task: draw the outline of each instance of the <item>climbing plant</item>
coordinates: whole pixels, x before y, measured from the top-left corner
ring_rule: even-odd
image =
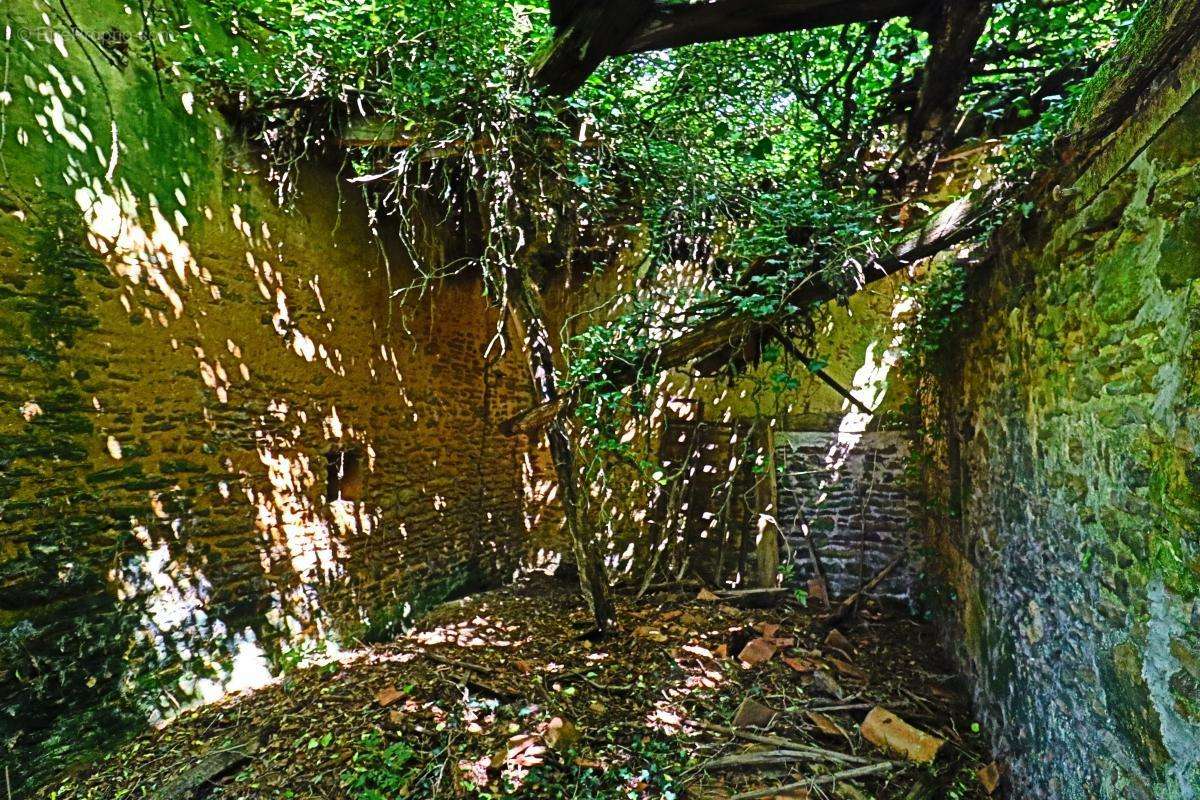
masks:
[[[592,489],[565,494],[586,507],[572,527],[578,545],[586,527],[604,526],[605,504],[589,505],[615,464],[632,467],[653,482],[660,471],[644,437],[661,371],[705,356],[706,373],[740,374],[778,339],[798,353],[807,351],[823,301],[844,299],[877,274],[905,265],[889,254],[897,239],[971,182],[939,171],[937,155],[959,147],[997,176],[1033,165],[1069,116],[1073,84],[1089,73],[1133,12],[1124,0],[975,3],[976,27],[942,29],[910,19],[877,20],[609,58],[576,90],[564,97],[530,81],[531,70],[563,25],[545,6],[507,0],[214,0],[216,18],[243,43],[217,52],[202,49],[186,66],[263,147],[283,199],[293,185],[296,163],[310,153],[336,149],[387,229],[405,248],[420,277],[392,293],[420,292],[454,274],[474,273],[500,312],[489,356],[515,347],[527,353],[539,403],[546,406],[559,480]],[[612,278],[612,291],[591,311],[551,331],[539,294],[565,275],[596,274],[618,265],[632,278]],[[925,343],[934,341],[960,305],[948,273],[926,292]],[[695,342],[666,358],[663,342]],[[512,342],[512,319],[526,341]],[[956,35],[966,47],[953,61]]]

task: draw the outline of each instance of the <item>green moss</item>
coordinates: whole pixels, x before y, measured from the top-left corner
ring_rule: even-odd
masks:
[[[1097,265],[1094,292],[1096,314],[1105,322],[1114,325],[1132,319],[1144,301],[1144,293],[1142,287],[1146,269],[1140,250],[1135,244],[1126,244],[1119,248]]]
[[[1161,726],[1148,688],[1142,676],[1142,653],[1138,645],[1130,640],[1113,647],[1108,661],[1101,665],[1102,682],[1108,711],[1117,731],[1126,737],[1135,752],[1143,754],[1140,766],[1150,775],[1169,762],[1169,755],[1163,745],[1160,732]]]
[[[1125,35],[1097,72],[1087,83],[1078,98],[1071,122],[1071,128],[1077,130],[1097,116],[1110,111],[1110,106],[1119,96],[1122,89],[1127,88],[1131,66],[1146,62],[1146,56],[1161,48],[1161,44],[1170,34],[1174,15],[1170,13],[1175,0],[1153,0],[1142,5]]]
[[[1200,210],[1193,209],[1180,217],[1170,228],[1161,246],[1156,272],[1164,289],[1170,290],[1180,288],[1200,276]]]

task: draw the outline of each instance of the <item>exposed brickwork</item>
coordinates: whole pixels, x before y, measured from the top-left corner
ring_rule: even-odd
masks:
[[[108,123],[83,128],[82,119],[106,119],[106,100],[88,63],[68,35],[69,59],[52,52],[49,40],[13,50],[13,74],[31,76],[44,90],[14,84],[2,154],[22,200],[5,194],[0,225],[0,738],[18,750],[5,753],[14,786],[54,752],[77,756],[125,725],[257,681],[276,671],[284,651],[325,639],[351,644],[359,636],[383,635],[407,614],[463,586],[510,575],[531,543],[527,534],[545,496],[526,460],[529,442],[501,436],[492,425],[530,402],[524,367],[510,355],[484,376],[483,353],[496,324],[476,282],[465,279],[406,302],[388,291],[415,278],[398,251],[382,255],[354,199],[338,200],[335,175],[315,168],[305,179],[297,208],[284,213],[225,123],[169,80],[162,99],[153,74],[136,66],[121,72],[101,62],[109,102],[120,111],[121,156],[109,181],[106,147],[77,149],[72,141],[108,137]],[[331,503],[325,498],[327,453],[351,449],[363,464],[359,500]],[[98,2],[96,13],[128,26],[131,18]],[[42,109],[53,102],[66,110],[57,120]]]
[[[911,598],[917,558],[911,544],[919,525],[919,507],[906,474],[909,452],[907,432],[885,431],[851,434],[820,431],[799,431],[776,434],[776,462],[779,475],[779,525],[789,545],[801,579],[815,577],[805,538],[811,534],[825,570],[833,597],[851,594],[900,553],[910,551],[899,566],[879,586],[876,595],[906,600]]]

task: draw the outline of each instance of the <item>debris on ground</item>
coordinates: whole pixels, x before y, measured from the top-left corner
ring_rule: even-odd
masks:
[[[941,748],[945,744],[945,740],[921,731],[881,706],[875,706],[860,725],[860,730],[864,738],[882,750],[901,756],[915,762],[927,764],[933,762]]]
[[[437,609],[395,642],[344,653],[327,664],[290,671],[270,686],[182,714],[175,722],[131,740],[99,763],[62,777],[41,798],[349,798],[353,800],[448,797],[699,798],[705,800],[751,800],[755,798],[991,798],[1001,782],[1003,767],[992,760],[949,663],[939,650],[931,627],[860,600],[858,612],[829,630],[820,614],[779,593],[740,593],[667,587],[619,605],[619,629],[600,640],[581,639],[569,623],[588,619],[570,586],[542,577],[530,585],[490,592]]]

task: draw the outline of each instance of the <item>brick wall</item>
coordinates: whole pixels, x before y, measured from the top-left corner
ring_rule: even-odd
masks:
[[[832,597],[848,596],[899,555],[904,554],[901,562],[879,586],[873,594],[899,600],[912,599],[918,557],[913,544],[920,527],[920,508],[908,477],[909,433],[902,431],[875,431],[858,434],[823,431],[793,431],[775,434],[779,508],[777,518],[801,580],[816,577],[806,538],[810,537],[824,568]]]
[[[532,542],[529,536],[548,488],[528,441],[500,436],[492,424],[529,403],[526,373],[517,359],[507,358],[485,375],[482,355],[496,323],[474,280],[447,283],[419,298],[390,295],[415,277],[399,252],[382,252],[352,191],[339,201],[336,174],[316,163],[306,168],[296,208],[281,210],[256,166],[259,160],[185,82],[151,73],[136,54],[123,69],[99,60],[100,79],[69,34],[59,48],[49,36],[15,40],[9,71],[31,79],[14,83],[1,147],[8,176],[0,202],[0,737],[13,785],[59,758],[76,758],[142,720],[267,679],[293,654],[322,641],[348,647],[361,637],[384,636],[407,616],[453,591],[510,575]],[[360,466],[339,502],[328,499],[328,458],[347,452]],[[95,3],[95,25],[137,27],[117,4]],[[118,157],[112,161],[107,104],[117,109]],[[15,24],[42,25],[32,6]],[[171,40],[163,52],[176,57],[184,43]]]

